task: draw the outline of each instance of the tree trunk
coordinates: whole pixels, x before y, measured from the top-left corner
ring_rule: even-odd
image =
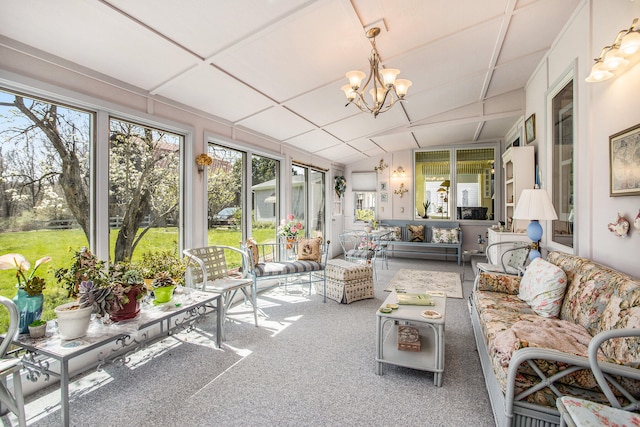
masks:
[[[134,248],[134,244],[139,227],[150,208],[151,194],[148,189],[145,189],[133,195],[131,202],[127,205],[122,224],[117,237],[115,247],[114,262],[119,262],[131,259]]]

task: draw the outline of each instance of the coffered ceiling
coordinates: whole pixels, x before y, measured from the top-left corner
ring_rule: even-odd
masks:
[[[524,111],[524,86],[580,0],[181,0],[0,0],[0,44],[82,70],[98,79],[136,87],[140,92],[213,115],[281,143],[299,148],[336,162],[348,163],[387,152],[445,144],[491,141],[503,137]],[[356,68],[368,73],[368,56],[371,48],[364,30],[373,25],[383,29],[376,42],[384,66],[401,69],[400,77],[413,81],[405,102],[374,118],[351,105],[345,107],[346,100],[340,87],[346,83],[345,72]]]

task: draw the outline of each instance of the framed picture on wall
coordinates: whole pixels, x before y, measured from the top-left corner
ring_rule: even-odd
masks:
[[[380,191],[387,191],[387,183],[385,182],[380,182]]]
[[[625,196],[640,195],[640,124],[610,136],[610,196]]]
[[[535,114],[534,112],[525,122],[525,136],[526,142],[527,144],[531,144],[536,138],[535,119]]]
[[[380,196],[381,203],[387,203],[388,199],[388,193],[384,192],[385,193],[381,193]]]

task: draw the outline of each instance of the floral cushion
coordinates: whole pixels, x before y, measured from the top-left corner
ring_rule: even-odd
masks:
[[[555,265],[541,258],[536,258],[530,264],[521,280],[518,294],[519,298],[528,303],[534,311],[543,317],[558,317],[561,307],[567,283],[566,275],[562,269]]]
[[[459,228],[446,228],[432,227],[432,243],[459,243]]]
[[[302,238],[298,239],[297,260],[305,260],[310,261],[321,262],[321,253],[320,249],[322,238],[319,237],[315,238]]]
[[[476,289],[482,291],[488,291],[504,293],[514,295],[518,295],[521,277],[517,276],[502,274],[498,274],[490,272],[480,272],[476,279]]]
[[[424,240],[424,226],[420,225],[415,225],[407,224],[407,229],[408,233],[409,241],[414,242],[423,242]]]
[[[402,239],[401,227],[399,226],[392,226],[388,227],[381,227],[379,230],[390,233],[386,234],[380,238],[380,240],[393,241],[401,241]]]

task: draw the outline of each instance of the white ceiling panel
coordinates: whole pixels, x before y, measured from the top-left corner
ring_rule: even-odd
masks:
[[[292,137],[316,129],[313,125],[306,120],[282,107],[278,106],[263,111],[237,123],[245,127],[275,138],[282,141]]]
[[[178,47],[99,2],[91,2],[79,0],[70,0],[63,2],[53,2],[42,0],[29,2],[11,2],[10,8],[5,5],[0,16],[0,30],[3,35],[116,79],[149,91],[168,79],[172,78],[196,64],[197,59]],[[15,19],[16,16],[26,16],[28,20]]]
[[[333,124],[325,126],[328,132],[344,141],[351,141],[360,138],[372,136],[387,129],[394,128],[408,124],[406,117],[402,109],[395,105],[391,110],[379,115],[375,118],[370,114],[357,114]],[[355,105],[348,108],[356,109]]]
[[[524,87],[531,74],[530,70],[534,69],[541,60],[543,56],[543,52],[539,52],[530,55],[519,60],[510,62],[495,69],[486,96],[491,97],[516,90]]]
[[[206,58],[236,42],[262,29],[267,23],[287,16],[305,4],[313,2],[299,0],[271,1],[239,0],[228,1],[190,0],[188,6],[183,2],[172,0],[107,0],[107,2],[137,19],[155,30],[164,34],[177,43],[188,48],[202,58]]]
[[[395,134],[382,136],[377,136],[372,138],[375,143],[381,147],[387,152],[399,151],[417,148],[416,142],[414,138],[412,133],[403,132]]]
[[[243,130],[247,129],[337,163],[346,163],[390,152],[424,146],[501,139],[523,113],[524,86],[581,0],[385,0],[236,0],[232,1],[120,0],[0,0],[0,42],[10,50],[123,87],[167,100],[223,119]],[[405,102],[375,118],[351,106],[345,107],[346,100],[340,88],[346,81],[344,73],[355,68],[368,72],[368,57],[372,49],[363,27],[373,25],[383,28],[376,42],[383,66],[401,69],[400,77],[413,81]]]
[[[297,15],[296,19],[286,20],[255,37],[249,39],[227,50],[213,59],[214,64],[271,97],[281,102],[326,84],[328,75],[333,79],[338,78],[348,70],[366,65],[352,59],[360,57],[359,52],[368,52],[368,42],[362,36],[362,30],[354,26],[341,1],[333,0],[315,4],[307,10]],[[333,37],[326,36],[332,32]],[[327,22],[331,23],[329,28]]]
[[[272,101],[211,66],[202,65],[191,70],[180,79],[174,80],[168,85],[163,86],[158,92],[159,95],[169,98],[230,121],[235,122],[243,118],[274,105]]]
[[[286,139],[285,143],[300,149],[313,153],[317,152],[324,149],[342,144],[342,141],[322,130],[314,130],[287,140]]]
[[[421,148],[435,146],[459,143],[465,143],[472,142],[479,123],[479,122],[472,123],[458,124],[454,126],[440,126],[436,125],[429,127],[425,127],[414,131],[415,136],[418,143]]]

